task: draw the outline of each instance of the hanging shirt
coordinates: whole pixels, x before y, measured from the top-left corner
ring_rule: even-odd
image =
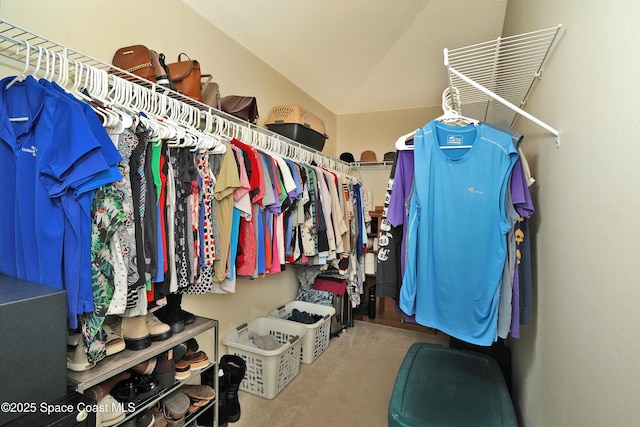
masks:
[[[413,158],[413,152],[400,151],[396,157],[392,165],[388,182],[382,216],[380,224],[377,258],[376,279],[376,296],[381,297],[389,297],[397,299],[402,278],[401,272],[401,262],[400,257],[402,237],[402,233],[404,221],[404,207],[402,210],[402,223],[398,226],[393,227],[388,219],[391,208],[390,203],[397,191],[398,193],[402,192],[399,187],[394,190],[396,169],[401,160],[400,157],[404,155]]]
[[[511,190],[513,205],[519,216],[514,228],[516,247],[516,266],[514,278],[513,307],[517,312],[517,316],[513,317],[511,328],[514,337],[519,337],[519,324],[529,324],[530,320],[531,290],[531,272],[530,235],[528,225],[529,219],[535,211],[528,184],[530,181],[527,177],[524,162],[518,161],[514,167],[511,182]]]
[[[415,173],[415,186],[409,214],[407,265],[400,293],[400,307],[407,315],[415,314],[417,323],[438,329],[454,337],[473,344],[489,346],[497,339],[497,311],[502,275],[506,257],[506,234],[509,230],[504,205],[508,179],[518,155],[508,135],[483,125],[475,126],[455,127],[432,121],[417,131],[414,140],[414,162],[420,166]],[[456,148],[445,148],[460,145],[471,145],[470,149]]]
[[[214,196],[216,200],[219,235],[219,241],[217,242],[218,254],[214,263],[214,280],[219,282],[225,280],[227,267],[227,263],[231,241],[234,200],[234,193],[236,189],[240,187],[240,179],[237,166],[235,153],[229,146],[223,155],[219,173],[216,177],[216,184],[214,190]]]
[[[68,203],[76,203],[72,197],[65,196],[65,192],[71,191],[97,174],[110,168],[101,151],[101,144],[95,138],[84,120],[79,119],[77,111],[59,96],[47,96],[47,89],[42,86],[31,76],[27,76],[24,80],[6,88],[12,77],[7,77],[0,82],[0,170],[3,186],[0,197],[0,236],[3,242],[0,246],[0,273],[67,290],[70,323],[77,325],[76,315],[93,308],[92,301],[90,306],[78,306],[78,283],[64,283],[62,267],[65,220],[63,206]]]
[[[76,283],[79,288],[78,307],[85,307],[85,311],[90,312],[94,295],[92,288],[92,263],[90,239],[91,233],[91,206],[96,189],[100,187],[123,179],[117,164],[123,159],[99,119],[96,113],[87,102],[82,101],[67,92],[57,84],[41,78],[38,83],[47,89],[47,96],[60,96],[60,102],[67,102],[77,113],[78,120],[85,120],[93,135],[101,145],[102,153],[109,168],[93,176],[89,179],[78,185],[73,193],[74,200],[69,203],[63,203],[62,207],[65,212],[65,225],[63,267],[65,283]],[[115,281],[114,285],[117,289],[122,283],[125,301],[127,282],[119,283],[122,276],[114,275]],[[77,163],[76,168],[82,170],[82,163]],[[61,197],[71,197],[70,193]]]

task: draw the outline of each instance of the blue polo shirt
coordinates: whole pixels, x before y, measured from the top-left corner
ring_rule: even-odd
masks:
[[[65,205],[75,201],[65,195],[67,191],[75,191],[75,187],[108,168],[101,149],[101,144],[96,139],[84,120],[80,118],[76,109],[60,96],[53,96],[32,77],[28,76],[24,80],[6,88],[12,77],[0,80],[0,176],[7,185],[0,197],[0,235],[4,243],[0,251],[0,272],[67,291],[70,322],[76,322],[78,283],[65,283],[62,270],[65,236]]]
[[[91,251],[92,216],[91,209],[95,190],[102,186],[123,179],[117,164],[122,161],[122,157],[95,112],[89,104],[76,98],[55,83],[40,78],[39,83],[48,89],[48,96],[59,96],[69,102],[71,108],[76,110],[78,120],[85,120],[87,126],[101,146],[102,153],[109,168],[86,178],[81,178],[84,182],[75,183],[71,192],[63,188],[57,190],[63,198],[75,198],[67,203],[61,203],[65,214],[65,239],[64,244],[65,250],[63,262],[63,276],[65,283],[78,283],[78,291],[76,307],[77,314],[94,311],[92,282]],[[94,156],[92,152],[81,158],[74,166],[74,172],[84,175],[82,171],[86,170],[85,162],[91,162]]]

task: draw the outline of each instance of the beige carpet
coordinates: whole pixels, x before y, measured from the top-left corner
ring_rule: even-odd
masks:
[[[242,413],[239,421],[228,425],[236,427],[267,427],[361,426],[371,427],[387,425],[387,411],[397,372],[408,349],[415,342],[430,342],[447,346],[449,338],[443,334],[425,334],[356,320],[354,327],[348,328],[341,335],[331,339],[329,347],[311,364],[301,364],[299,375],[274,398],[270,400],[242,391],[239,395]]]

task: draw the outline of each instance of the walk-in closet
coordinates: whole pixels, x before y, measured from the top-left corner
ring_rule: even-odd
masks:
[[[0,425],[15,426],[438,426],[629,426],[638,420],[638,326],[636,254],[640,148],[635,140],[638,5],[630,0],[597,7],[573,0],[528,2],[514,0],[270,2],[215,0],[76,1],[0,0],[0,329],[4,363],[0,366]]]

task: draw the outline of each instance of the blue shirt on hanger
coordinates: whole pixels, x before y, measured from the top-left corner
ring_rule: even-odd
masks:
[[[101,146],[84,120],[80,119],[76,110],[59,96],[53,96],[30,75],[6,89],[13,76],[0,80],[0,177],[5,185],[0,198],[0,235],[3,241],[0,250],[0,273],[67,290],[70,324],[76,324],[78,284],[64,282],[63,266],[65,222],[65,204],[77,202],[66,196],[67,191],[72,191],[95,175],[109,168],[102,153]]]

